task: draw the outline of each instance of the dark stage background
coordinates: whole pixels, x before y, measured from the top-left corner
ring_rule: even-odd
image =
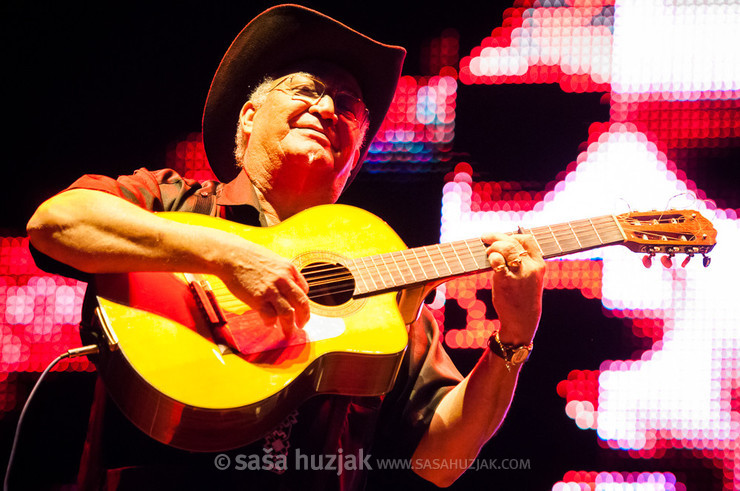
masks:
[[[127,174],[139,167],[158,168],[171,164],[172,147],[200,130],[201,108],[217,62],[244,23],[274,2],[11,2],[0,5],[5,121],[1,233],[6,254],[2,303],[10,302],[10,288],[21,288],[37,273],[26,263],[16,271],[12,258],[28,261],[20,251],[25,224],[36,206],[84,173]],[[633,111],[633,126],[624,131],[644,132],[670,160],[680,179],[688,179],[714,203],[708,210],[727,209],[724,219],[735,224],[740,201],[738,170],[738,79],[683,104],[668,97],[665,109],[646,108],[665,120],[695,118],[707,111],[710,136],[677,136],[695,144],[674,143],[669,130],[644,125],[639,108],[618,106],[607,82],[588,78],[588,69],[571,78],[561,70],[544,77],[505,74],[484,83],[459,83],[447,107],[453,114],[454,139],[431,147],[421,164],[407,149],[383,149],[346,192],[341,202],[361,206],[384,218],[411,247],[439,242],[442,193],[457,193],[444,185],[472,168],[471,182],[515,183],[527,195],[487,194],[489,203],[518,203],[527,211],[574,168],[580,153],[596,154],[591,145],[611,123],[620,122],[620,110]],[[651,453],[616,438],[601,438],[591,429],[581,429],[564,408],[569,401],[592,400],[583,393],[569,396],[562,382],[570,377],[598,391],[595,375],[608,370],[603,361],[639,359],[661,336],[641,335],[633,316],[603,302],[601,293],[583,294],[584,289],[601,287],[553,273],[545,295],[544,312],[534,354],[525,367],[509,417],[481,454],[484,459],[517,460],[521,469],[469,471],[452,489],[550,489],[561,481],[593,483],[596,473],[612,472],[625,481],[652,473],[676,484],[663,489],[732,489],[735,437],[706,432],[705,444],[674,435],[664,437],[662,451]],[[316,2],[305,3],[383,41],[405,46],[409,52],[404,72],[422,85],[441,73],[430,60],[430,45],[457,38],[460,58],[467,56],[497,27],[513,26],[527,6],[543,10],[572,2],[531,3],[511,0],[439,2]],[[89,366],[73,365],[52,373],[37,402],[29,438],[44,443],[42,452],[33,457],[40,473],[72,483],[86,416],[84,410],[94,376]],[[0,418],[0,463],[6,460],[19,410],[40,370],[74,338],[73,325],[36,352],[19,326],[8,306],[4,315]],[[449,351],[463,373],[471,369],[481,352],[476,343],[458,344],[446,337]],[[372,485],[426,489],[431,487],[401,472],[373,474]],[[447,307],[440,316],[446,329],[465,329],[466,311],[448,294]],[[736,415],[736,376],[727,378],[717,402],[727,414]],[[606,18],[614,20],[614,2],[574,2]],[[737,327],[738,311],[730,308],[722,321]],[[735,351],[723,359],[723,370],[737,368]],[[728,334],[726,349],[738,347],[736,338]],[[511,28],[491,37],[510,40]],[[582,263],[601,262],[600,257],[588,257]],[[728,15],[739,12],[729,2]],[[604,37],[615,29],[606,24]],[[725,128],[715,135],[710,128]],[[594,214],[583,208],[581,216]]]

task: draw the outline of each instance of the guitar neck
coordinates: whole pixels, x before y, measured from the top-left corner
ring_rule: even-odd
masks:
[[[469,239],[353,259],[348,265],[356,281],[355,296],[362,296],[401,289],[412,286],[480,272],[491,268],[487,257],[485,244],[479,239]],[[624,243],[626,238],[615,216],[608,215],[589,219],[578,220],[551,226],[538,227],[530,229],[519,229],[520,233],[531,234],[545,259],[561,256],[605,246]]]

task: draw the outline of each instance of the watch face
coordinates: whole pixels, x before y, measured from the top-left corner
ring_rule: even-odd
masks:
[[[511,362],[518,364],[522,363],[527,360],[527,359],[529,355],[529,350],[525,348],[520,348],[512,354],[511,358]]]

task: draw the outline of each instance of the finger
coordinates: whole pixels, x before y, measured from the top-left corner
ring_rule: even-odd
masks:
[[[308,293],[309,289],[309,286],[306,279],[298,270],[294,265],[291,265],[291,271],[293,279],[298,286],[304,293]]]
[[[513,272],[518,272],[521,267],[522,263],[524,257],[528,256],[528,252],[525,250],[521,250],[518,254],[514,259],[508,259],[507,264],[508,268]]]
[[[499,252],[493,251],[488,254],[488,259],[495,274],[506,274],[508,271],[508,269],[504,258]]]
[[[295,323],[295,317],[293,309],[289,309],[291,310],[278,317],[279,323],[285,337],[288,338],[292,336],[295,330],[299,329],[298,328]]]
[[[490,246],[493,242],[498,241],[505,241],[511,239],[511,235],[503,233],[490,232],[483,235],[481,239],[486,246]]]
[[[264,325],[268,327],[274,327],[277,322],[278,317],[275,310],[273,306],[269,304],[265,304],[258,312]]]
[[[277,314],[277,319],[282,329],[285,336],[288,337],[292,335],[293,331],[297,328],[295,320],[295,309],[293,309],[286,299],[282,297],[278,297],[273,302],[273,307]]]
[[[542,259],[542,252],[540,248],[533,235],[529,234],[525,234],[523,235],[518,235],[517,238],[529,254],[530,257],[537,259]]]
[[[303,328],[310,318],[310,305],[308,297],[304,289],[297,284],[291,281],[286,281],[278,284],[278,288],[281,295],[285,298],[288,305],[293,310],[293,317],[296,327]]]
[[[532,234],[517,234],[488,233],[482,236],[481,239],[487,247],[496,241],[516,241],[533,257],[541,256],[540,248]]]
[[[518,269],[521,265],[522,259],[528,255],[528,253],[522,244],[515,238],[511,236],[500,234],[496,234],[496,236],[489,236],[485,238],[494,238],[493,242],[488,246],[487,251],[489,255],[494,252],[499,253],[504,259],[506,265],[511,269]]]

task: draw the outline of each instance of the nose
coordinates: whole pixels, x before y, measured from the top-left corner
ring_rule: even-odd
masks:
[[[335,107],[333,98],[329,94],[324,94],[319,100],[309,108],[309,112],[313,112],[318,114],[322,119],[328,120],[332,122],[337,122],[338,118],[335,111]]]

